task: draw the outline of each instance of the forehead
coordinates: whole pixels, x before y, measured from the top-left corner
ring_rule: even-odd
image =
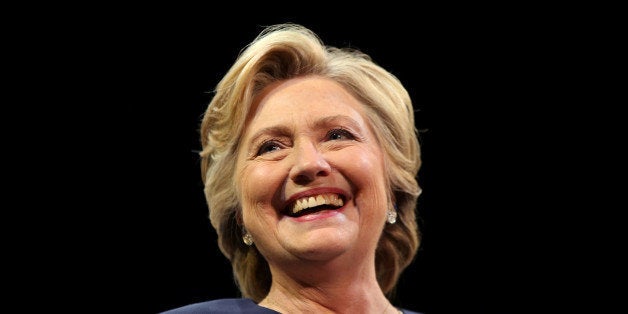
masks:
[[[357,99],[340,84],[332,80],[319,77],[305,77],[292,79],[276,83],[265,88],[256,98],[253,105],[251,126],[268,121],[274,121],[291,118],[297,116],[301,118],[318,117],[325,115],[346,115],[357,121],[363,121],[364,108],[362,103]]]

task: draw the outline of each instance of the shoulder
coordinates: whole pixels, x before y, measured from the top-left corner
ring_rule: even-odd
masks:
[[[404,314],[423,314],[423,313],[410,310],[402,308],[400,308],[401,312]]]
[[[161,314],[186,314],[221,313],[249,313],[272,314],[276,314],[277,312],[258,305],[250,299],[244,298],[228,298],[226,299],[220,299],[186,305],[181,307],[162,312]]]

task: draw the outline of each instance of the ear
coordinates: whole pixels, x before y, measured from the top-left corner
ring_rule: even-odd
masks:
[[[242,210],[239,208],[238,207],[235,211],[235,218],[238,225],[241,226],[243,225]]]
[[[389,194],[389,208],[392,207],[396,207],[396,202],[397,204],[395,193],[396,192],[392,191]]]

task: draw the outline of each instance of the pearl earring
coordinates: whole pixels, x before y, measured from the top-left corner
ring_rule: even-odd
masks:
[[[253,243],[253,239],[251,234],[245,229],[243,229],[243,241],[246,245],[251,246]]]
[[[388,210],[387,213],[387,221],[389,224],[393,224],[396,223],[397,218],[396,205],[395,203],[394,208]]]

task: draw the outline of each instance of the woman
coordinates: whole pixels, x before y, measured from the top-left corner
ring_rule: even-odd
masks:
[[[220,249],[231,262],[242,298],[216,300],[184,306],[167,313],[236,312],[289,313],[416,313],[406,309],[396,308],[388,299],[401,273],[412,261],[419,247],[420,239],[415,212],[416,202],[420,192],[416,177],[421,163],[419,145],[410,97],[397,78],[377,65],[366,55],[358,51],[325,47],[315,33],[295,23],[269,26],[244,50],[218,85],[202,121],[202,170],[211,223],[217,232]]]

